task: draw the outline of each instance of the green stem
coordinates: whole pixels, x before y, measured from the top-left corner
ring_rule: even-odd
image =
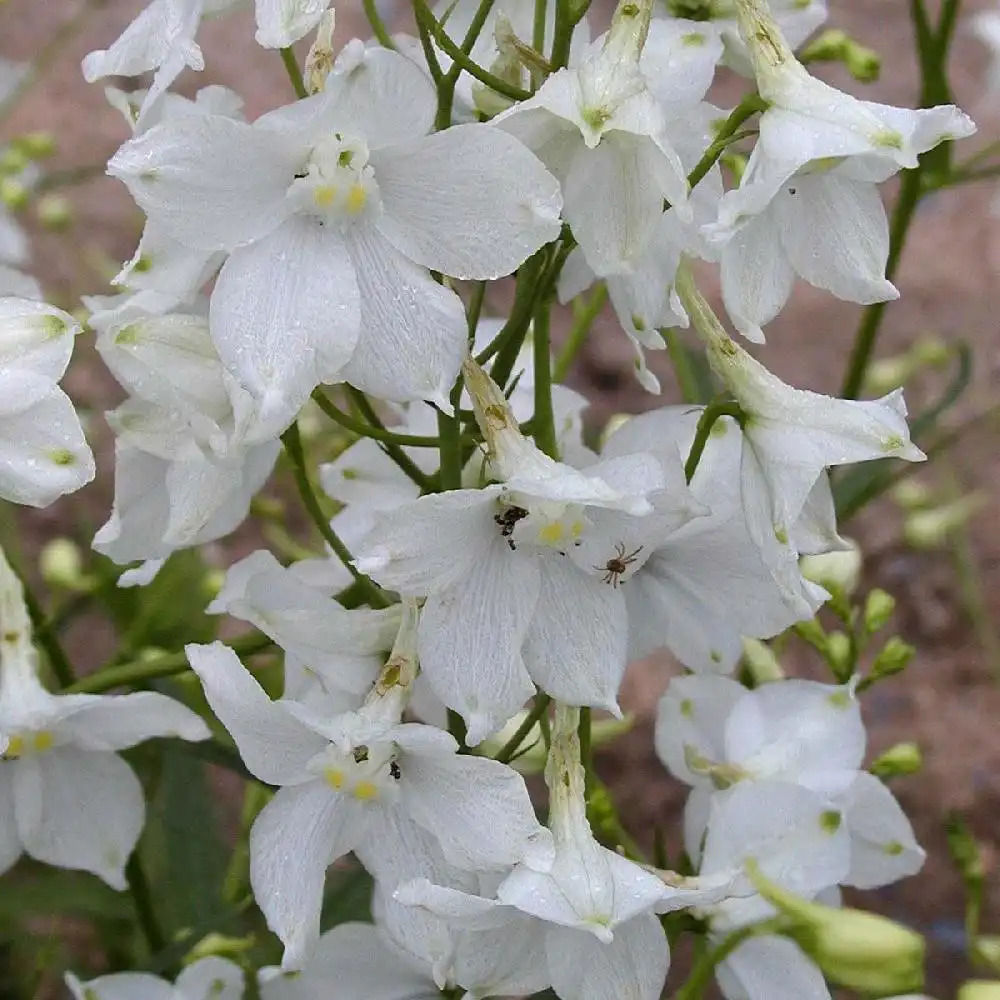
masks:
[[[545,713],[551,703],[551,698],[546,694],[540,693],[536,695],[534,705],[518,728],[501,749],[494,757],[496,761],[506,764],[512,760],[520,749],[522,744],[534,727]]]
[[[737,403],[730,401],[717,401],[708,405],[703,412],[698,422],[694,439],[685,464],[685,477],[689,485],[692,481],[714,425],[721,416],[730,416],[739,421],[744,417],[742,411]]]
[[[330,525],[328,519],[322,510],[309,479],[298,423],[293,423],[280,437],[291,462],[293,474],[303,505],[320,534],[364,591],[369,604],[375,608],[388,607],[388,602],[378,587],[366,576],[354,567],[352,554]]]
[[[176,675],[190,669],[186,652],[182,650],[122,664],[112,664],[74,682],[65,689],[65,694],[100,694],[116,688],[133,686],[157,679]],[[274,644],[270,638],[256,632],[230,641],[226,645],[242,658],[269,649]]]
[[[505,386],[515,363],[531,321],[541,273],[548,256],[548,247],[543,247],[525,262],[517,272],[514,301],[506,323],[492,343],[475,358],[481,366],[496,355],[490,371],[491,376],[498,385]]]
[[[395,49],[395,46],[379,13],[376,6],[375,0],[363,0],[363,8],[374,35],[379,44],[388,49]]]
[[[553,372],[553,380],[560,383],[565,379],[577,354],[582,347],[593,323],[607,302],[608,294],[606,284],[599,281],[584,304],[578,310],[574,301],[574,319],[568,336],[556,360]]]
[[[442,490],[454,490],[461,488],[462,468],[462,443],[461,430],[458,416],[451,416],[439,411],[437,417],[440,443],[439,447],[440,451],[439,483]]]
[[[578,729],[578,734],[580,749],[580,762],[585,774],[585,794],[589,799],[594,783],[592,733],[592,710],[588,707],[582,707],[580,711],[580,719]]]
[[[145,938],[150,954],[154,955],[163,950],[166,940],[158,921],[155,908],[152,902],[149,884],[137,852],[133,852],[125,867],[125,878],[134,904],[139,925]]]
[[[56,680],[61,688],[67,688],[74,683],[74,673],[69,660],[53,628],[53,624],[46,619],[46,615],[23,573],[17,572],[21,585],[25,604],[31,623],[35,641],[44,651]]]
[[[571,8],[571,0],[556,0],[555,24],[552,51],[549,62],[553,73],[567,66],[571,47],[572,35],[578,20],[574,20]]]
[[[720,127],[714,139],[688,176],[688,187],[693,190],[709,171],[731,142],[735,141],[737,132],[742,124],[755,113],[767,111],[767,103],[754,91],[744,97]]]
[[[475,334],[479,324],[485,299],[486,281],[477,281],[473,285],[466,311],[467,326],[470,348],[474,342]]]
[[[547,16],[547,0],[535,0],[532,40],[532,46],[539,54],[544,52],[545,33]]]
[[[534,386],[533,436],[536,444],[546,454],[555,460],[559,457],[555,426],[552,396],[552,383],[550,341],[550,313],[548,300],[541,300],[535,310],[533,330]]]
[[[426,436],[397,433],[382,427],[376,426],[355,418],[341,410],[319,389],[313,391],[312,397],[323,412],[335,422],[346,429],[360,436],[404,447],[429,448],[438,449],[439,439],[435,436]]]
[[[280,50],[281,57],[290,81],[297,98],[304,98],[309,96],[304,81],[301,70],[298,64],[294,51],[291,47],[285,47]]]

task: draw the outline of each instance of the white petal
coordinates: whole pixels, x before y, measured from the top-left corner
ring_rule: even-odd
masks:
[[[664,18],[656,17],[651,20],[647,37],[641,53],[640,67],[652,92],[670,119],[676,118],[703,99],[714,78],[716,66],[722,56],[723,48],[721,36],[711,24],[679,18]]]
[[[255,0],[257,28],[255,39],[260,46],[267,48],[285,48],[302,38],[317,25],[329,5],[329,0]]]
[[[569,704],[605,708],[618,715],[617,694],[626,663],[627,637],[627,616],[622,591],[598,577],[586,575],[565,557],[553,555],[540,557],[540,589],[523,650],[525,664],[533,679],[552,697]]]
[[[165,60],[175,40],[176,18],[171,0],[153,0],[130,24],[108,50],[100,50],[89,53],[82,61],[82,71],[85,80],[90,83],[107,76],[136,76],[156,68]]]
[[[363,835],[363,812],[359,805],[337,794],[323,781],[314,781],[297,787],[281,789],[258,816],[250,832],[250,875],[254,896],[270,927],[285,946],[282,967],[286,969],[302,969],[319,937],[319,923],[326,869],[332,862],[352,849]]]
[[[81,330],[80,324],[70,315],[46,303],[16,296],[0,296],[0,368],[15,367],[42,376],[54,382],[62,377],[70,360],[75,337]],[[1,408],[10,410],[5,402]]]
[[[505,542],[498,536],[477,568],[451,588],[430,595],[421,614],[419,642],[420,661],[429,685],[444,704],[460,713],[467,723],[467,743],[474,746],[501,727],[536,692],[520,651],[533,614],[538,592],[538,571],[530,556],[522,557],[508,551]]]
[[[529,256],[559,234],[561,201],[558,183],[533,153],[506,132],[481,124],[459,125],[412,143],[392,147],[371,156],[385,212],[376,225],[402,253],[425,266],[459,278],[493,279],[510,273]]]
[[[75,1000],[177,1000],[177,995],[172,984],[150,974],[126,972],[102,976],[82,983],[71,973],[66,973],[66,983]]]
[[[830,994],[822,974],[794,942],[784,937],[771,936],[753,938],[741,944],[717,969],[719,986],[727,1000],[829,1000]]]
[[[231,734],[248,768],[264,782],[280,785],[302,782],[311,778],[304,768],[307,762],[326,747],[327,741],[286,712],[280,702],[273,702],[241,663],[234,651],[217,641],[209,646],[189,645],[184,648],[192,667],[201,681],[210,706]]]
[[[403,804],[415,821],[435,835],[448,862],[466,870],[485,870],[505,868],[524,860],[538,865],[552,860],[551,837],[537,822],[522,776],[510,767],[488,759],[456,754],[448,757],[405,756],[405,785],[400,784]]]
[[[138,204],[153,221],[181,244],[196,250],[215,251],[259,239],[277,227],[288,214],[285,193],[306,153],[267,129],[257,129],[224,116],[210,115],[172,119],[127,142],[110,160],[107,172],[125,182]]]
[[[884,276],[889,247],[888,221],[877,187],[873,184],[840,177],[834,172],[796,175],[785,185],[774,204],[784,250],[795,272],[815,286],[830,291],[839,298],[864,304],[898,298],[898,291]]]
[[[447,399],[468,349],[466,319],[460,298],[451,290],[433,280],[425,268],[414,263],[373,227],[357,226],[348,235],[348,246],[360,296],[360,338],[340,377],[373,396],[398,402],[426,399],[447,407]]]
[[[875,888],[918,873],[927,855],[916,841],[911,824],[889,789],[878,778],[861,770],[843,801],[846,820],[851,839],[851,869],[843,883],[862,889]]]
[[[658,919],[652,914],[643,914],[617,928],[612,943],[596,945],[586,932],[555,928],[548,930],[546,937],[546,949],[554,988],[559,995],[577,1000],[607,1000],[612,997],[633,1000],[657,1000],[661,995],[669,964],[669,949],[664,931]]]
[[[346,923],[339,925],[321,937],[312,956],[302,971],[264,981],[260,986],[261,1000],[325,1000],[335,988],[337,1000],[436,1000],[441,995],[429,974],[421,974],[385,945],[376,928],[370,924]]]
[[[191,741],[198,741],[210,738],[210,730],[194,712],[176,700],[155,692],[137,692],[129,694],[110,696],[93,696],[89,705],[82,706],[59,726],[59,731],[83,750],[97,751],[126,749],[148,739],[159,737],[175,737]]]
[[[81,753],[66,748],[22,759],[14,775],[14,793],[18,830],[27,853],[38,860],[54,865],[93,872],[115,889],[125,889],[124,866],[136,843],[143,825],[145,811],[142,787],[130,767],[113,753]]]
[[[18,860],[23,850],[16,823],[13,784],[13,773],[17,762],[0,761],[0,874],[4,873]]]
[[[263,239],[234,251],[221,270],[211,299],[211,331],[222,362],[257,402],[260,420],[280,432],[291,422],[319,382],[335,380],[351,356],[357,343],[361,312],[355,270],[341,236],[334,228],[322,226],[314,219],[295,216]]]
[[[184,968],[178,977],[175,984],[179,995],[188,1000],[243,1000],[244,988],[244,971],[233,962],[214,956],[201,959]]]

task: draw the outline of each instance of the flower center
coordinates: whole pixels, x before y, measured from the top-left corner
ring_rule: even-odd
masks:
[[[331,787],[360,801],[371,801],[396,794],[397,784],[403,774],[396,760],[396,749],[394,744],[367,745],[363,744],[346,753],[332,745],[321,755],[321,760],[317,762],[323,776]]]
[[[380,208],[379,192],[373,169],[369,164],[369,150],[364,141],[334,133],[320,141],[314,148],[306,164],[289,187],[287,195],[298,211],[314,216],[324,222],[335,222],[342,226],[350,223]]]

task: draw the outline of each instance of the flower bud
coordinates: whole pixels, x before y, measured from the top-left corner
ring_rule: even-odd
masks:
[[[84,592],[91,588],[92,581],[84,573],[80,549],[70,538],[57,538],[46,544],[39,553],[39,569],[43,580],[51,586],[61,588],[69,591]]]
[[[34,131],[16,137],[11,145],[31,160],[46,158],[54,154],[57,148],[57,143],[54,135],[46,131]]]
[[[23,172],[29,164],[30,160],[25,152],[12,144],[0,152],[0,175],[7,176],[15,176]]]
[[[307,92],[311,95],[325,91],[327,77],[333,68],[334,54],[332,37],[335,29],[335,10],[331,8],[323,14],[317,27],[315,40],[309,50],[304,66],[304,80]]]
[[[801,573],[809,580],[823,587],[834,595],[849,596],[856,588],[859,581],[862,563],[861,549],[852,541],[848,540],[851,548],[812,555],[803,556],[799,562]]]
[[[13,212],[24,208],[30,200],[30,193],[28,188],[21,182],[11,177],[0,177],[0,202]]]
[[[795,623],[792,628],[798,636],[821,652],[825,651],[827,644],[827,637],[824,629],[817,619],[813,618]]]
[[[956,1000],[1000,1000],[1000,981],[994,980],[973,980],[967,982],[960,987],[956,995]]]
[[[752,867],[748,873],[759,893],[777,908],[786,921],[785,935],[793,939],[831,981],[860,993],[885,996],[922,989],[925,942],[920,934],[882,916],[850,908],[837,909],[805,901],[771,883]]]
[[[208,957],[218,957],[235,958],[250,951],[256,943],[256,937],[252,934],[239,938],[227,936],[217,933],[210,933],[203,938],[184,956],[183,965],[189,965]]]
[[[50,194],[41,198],[37,204],[36,209],[39,220],[44,227],[51,231],[63,231],[73,222],[74,214],[72,203],[63,195]]]
[[[907,477],[899,482],[889,493],[898,505],[906,511],[911,511],[928,507],[933,503],[933,493],[924,483],[912,477]]]
[[[780,663],[770,646],[760,640],[748,638],[744,638],[742,643],[743,653],[743,663],[751,675],[756,686],[783,679],[785,675]]]
[[[894,611],[896,602],[893,596],[883,590],[876,588],[870,592],[866,599],[864,609],[864,623],[867,631],[873,633],[884,627]]]
[[[925,510],[920,510],[910,514],[904,524],[903,535],[908,544],[917,549],[934,549],[944,545],[953,531],[965,525],[987,502],[987,496],[981,491],[976,491],[945,505]]]
[[[882,780],[909,775],[917,772],[921,769],[923,762],[922,753],[917,743],[910,741],[903,741],[891,747],[873,761],[869,769],[871,773]]]
[[[897,636],[892,636],[877,657],[867,678],[869,682],[896,674],[905,669],[915,654],[915,648]]]
[[[848,635],[840,630],[827,634],[826,646],[824,655],[837,677],[844,677],[849,676],[854,666],[853,659],[854,652],[851,641]]]
[[[839,62],[843,64],[858,82],[869,83],[878,79],[881,67],[881,59],[877,52],[858,43],[843,31],[838,29],[831,29],[823,32],[800,51],[799,56],[803,63],[816,61]]]

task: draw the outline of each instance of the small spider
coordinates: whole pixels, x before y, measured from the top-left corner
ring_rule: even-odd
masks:
[[[615,588],[619,587],[621,575],[625,573],[628,566],[635,562],[638,555],[643,549],[642,545],[626,555],[624,543],[618,542],[615,549],[617,555],[609,560],[602,566],[597,564],[592,568],[605,571],[601,581],[611,585]]]
[[[515,526],[520,520],[528,516],[528,511],[523,508],[516,506],[511,506],[503,509],[501,513],[496,514],[494,518],[495,522],[500,528],[501,536],[506,539],[508,545],[512,551],[516,549],[516,545],[511,537]]]

